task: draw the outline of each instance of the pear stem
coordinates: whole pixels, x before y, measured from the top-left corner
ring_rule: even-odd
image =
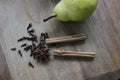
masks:
[[[57,14],[54,14],[50,16],[45,19],[43,19],[44,22],[48,21],[48,20],[53,18],[57,16]]]

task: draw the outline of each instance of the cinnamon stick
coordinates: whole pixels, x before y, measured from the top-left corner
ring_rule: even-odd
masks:
[[[69,51],[65,51],[61,50],[63,51],[59,50],[54,50],[54,56],[63,56],[76,57],[95,57],[95,53],[93,52],[81,52]]]
[[[87,36],[84,34],[79,34],[75,35],[65,36],[53,38],[46,39],[49,40],[54,40],[63,39],[76,37]]]
[[[67,36],[59,37],[46,39],[46,43],[48,44],[61,43],[66,42],[77,41],[84,40],[88,37],[84,34],[78,34],[80,35],[75,35]]]

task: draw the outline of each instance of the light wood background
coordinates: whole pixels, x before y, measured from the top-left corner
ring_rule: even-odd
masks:
[[[45,23],[42,20],[51,14],[52,11],[54,7],[60,0],[0,0],[0,54],[0,80],[81,80],[92,79],[92,77],[98,76],[109,72],[116,71],[120,69],[120,15],[120,1],[118,0],[99,0],[97,8],[93,15],[87,20],[83,22],[66,22],[68,23],[61,22],[55,19],[53,19]],[[84,43],[79,43],[67,44],[60,47],[58,48],[61,49],[67,50],[82,51],[92,51],[96,53],[96,55],[95,59],[73,58],[59,58],[54,59],[53,55],[50,61],[48,64],[44,64],[38,63],[36,61],[29,57],[29,52],[24,52],[20,47],[21,43],[17,43],[17,39],[23,36],[27,36],[26,28],[30,22],[33,23],[33,28],[35,29],[37,36],[39,36],[41,32],[48,32],[50,35],[50,37],[62,36],[66,35],[70,35],[82,33],[87,34],[88,38],[86,42]],[[13,47],[17,47],[17,49],[21,49],[23,54],[23,58],[20,58],[20,57],[17,53],[10,50]],[[27,65],[30,60],[36,68],[33,69]],[[51,50],[56,48],[54,46]],[[52,51],[51,54],[52,55]]]

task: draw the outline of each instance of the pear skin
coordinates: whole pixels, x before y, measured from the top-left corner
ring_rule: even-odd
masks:
[[[53,11],[53,14],[51,15],[52,17],[47,19],[47,20],[45,18],[44,21],[46,21],[50,19],[54,17],[56,17],[58,20],[66,22],[69,21],[81,21],[85,20],[91,16],[95,10],[97,5],[97,2],[99,1],[95,0],[61,0],[55,7]]]

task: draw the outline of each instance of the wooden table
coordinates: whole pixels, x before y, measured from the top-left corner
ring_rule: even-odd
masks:
[[[66,22],[68,23],[61,22],[55,19],[53,19],[45,23],[42,20],[48,16],[49,15],[50,15],[54,7],[59,1],[60,0],[0,0],[0,80],[100,80],[95,78],[94,77],[102,75],[110,72],[119,71],[120,67],[120,34],[120,4],[119,0],[99,0],[97,9],[96,10],[92,16],[87,20],[83,22]],[[96,53],[96,55],[95,59],[89,60],[90,59],[72,58],[65,58],[55,59],[52,55],[50,61],[48,64],[44,64],[38,63],[33,59],[29,57],[29,52],[24,52],[20,47],[21,43],[17,43],[17,39],[23,36],[27,36],[26,29],[28,25],[30,22],[33,23],[33,28],[35,29],[37,36],[39,36],[41,32],[48,32],[50,35],[50,37],[55,37],[60,36],[77,34],[82,33],[87,34],[88,38],[85,43],[79,43],[67,44],[63,46],[59,47],[59,49],[78,51],[92,51]],[[23,58],[20,57],[17,53],[17,51],[12,51],[9,49],[13,47],[16,47],[17,49],[21,49],[23,54]],[[31,61],[35,67],[34,69],[28,66],[28,61]],[[56,48],[54,46],[51,50]],[[115,75],[111,75],[110,77],[114,76]],[[113,78],[108,79],[109,80]]]

